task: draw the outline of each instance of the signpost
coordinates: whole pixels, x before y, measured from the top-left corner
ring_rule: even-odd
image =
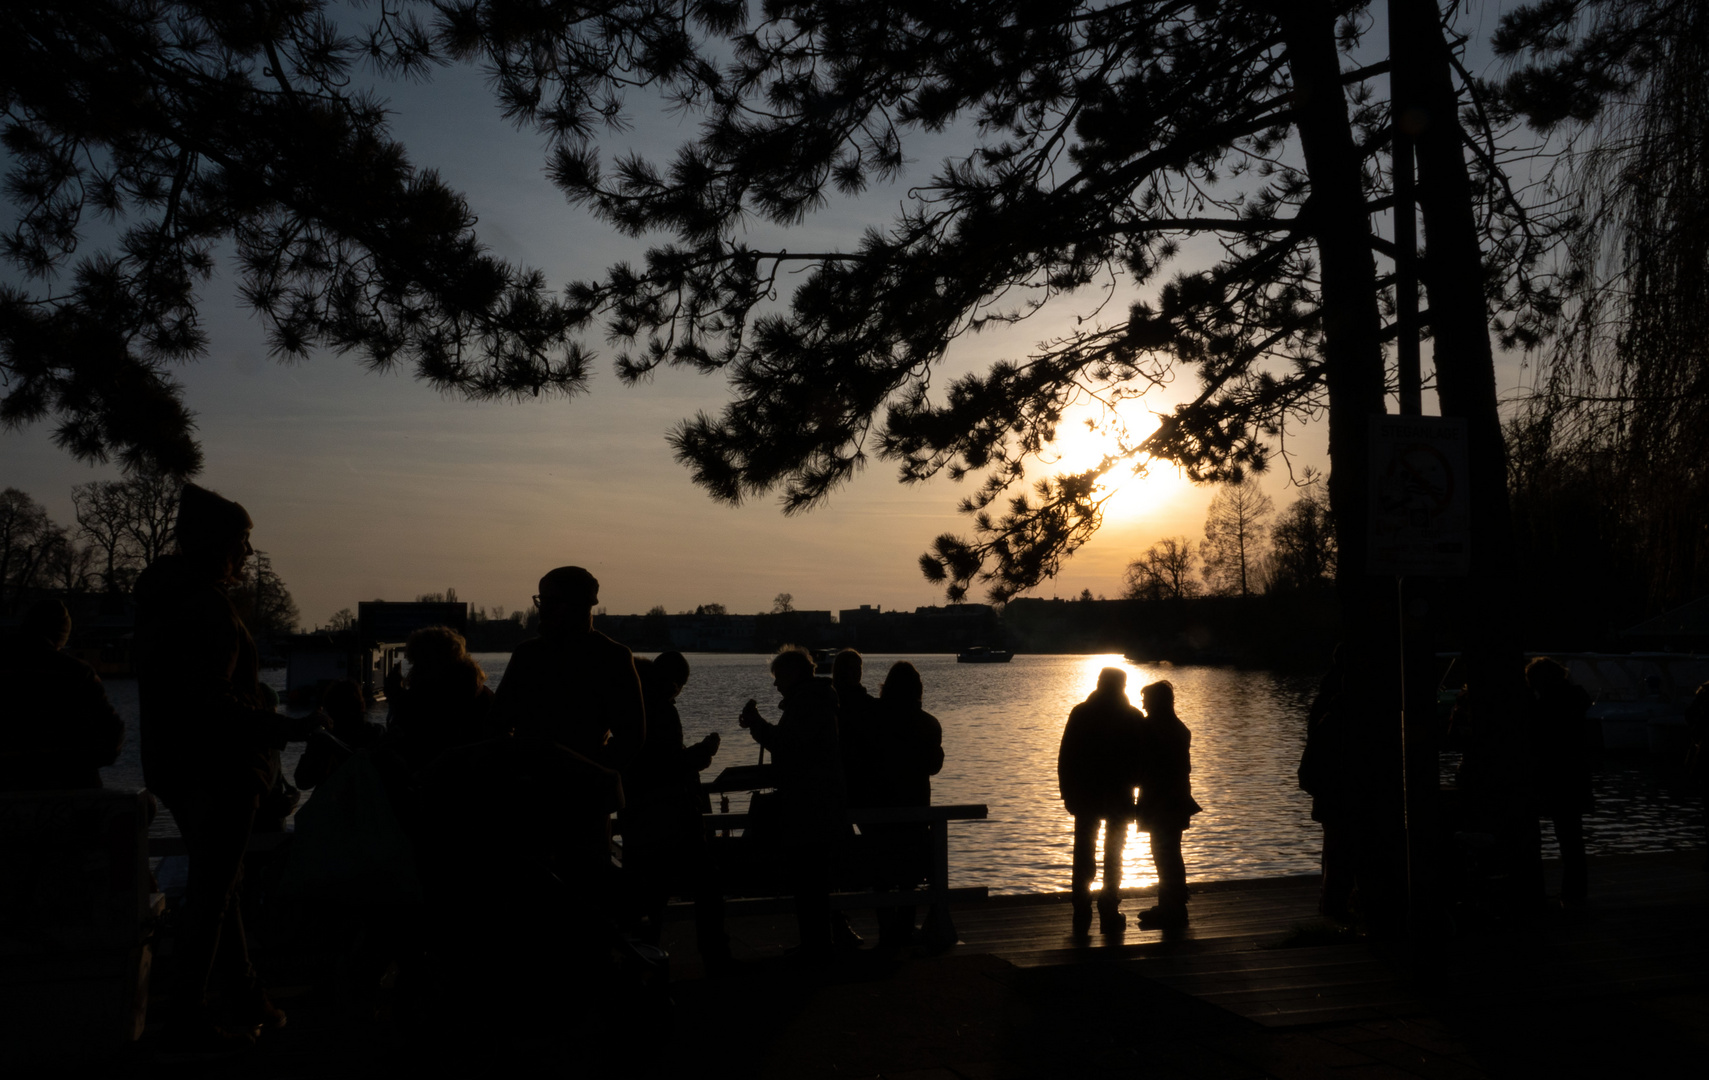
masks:
[[[1466,427],[1462,420],[1437,417],[1380,415],[1371,417],[1370,545],[1367,569],[1370,573],[1391,576],[1418,575],[1463,576],[1469,572],[1470,522]]]
[[[1427,602],[1421,597],[1409,598],[1407,577],[1463,576],[1469,572],[1471,538],[1466,425],[1462,420],[1414,415],[1371,416],[1368,572],[1396,578],[1401,662],[1401,760],[1407,857],[1409,931],[1415,943],[1423,941],[1430,932],[1426,915],[1434,906],[1434,883],[1428,847],[1435,828],[1437,751],[1434,684],[1426,634],[1414,633],[1412,649],[1408,648],[1408,621],[1421,622]]]

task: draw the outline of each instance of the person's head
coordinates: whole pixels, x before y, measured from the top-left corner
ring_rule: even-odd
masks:
[[[588,571],[578,566],[565,566],[551,570],[540,579],[535,600],[540,612],[541,633],[550,634],[586,631],[591,627],[592,610],[598,601],[599,581]]]
[[[1158,713],[1172,716],[1175,707],[1174,688],[1171,682],[1163,680],[1144,686],[1141,691],[1142,706],[1147,714]]]
[[[1097,692],[1101,694],[1121,694],[1125,692],[1127,677],[1125,670],[1117,667],[1104,667],[1099,674],[1097,684]]]
[[[353,679],[340,679],[329,682],[321,692],[320,708],[332,719],[334,730],[359,723],[363,720],[366,710],[366,701],[360,686]]]
[[[254,524],[243,506],[195,484],[187,483],[182,488],[174,529],[178,552],[200,569],[222,581],[235,581],[241,574],[243,564],[253,552],[249,539]]]
[[[909,661],[899,661],[893,664],[886,676],[880,692],[880,700],[905,705],[919,706],[923,700],[923,683],[919,672]]]
[[[816,670],[811,653],[800,645],[785,645],[775,654],[770,663],[770,670],[774,678],[774,686],[781,692],[786,694],[794,687],[812,679]]]
[[[1528,688],[1534,693],[1541,693],[1562,685],[1568,680],[1568,670],[1550,657],[1539,656],[1531,660],[1526,666],[1524,675]]]
[[[835,656],[832,663],[832,682],[838,689],[851,688],[860,686],[863,674],[863,659],[860,653],[853,649],[842,649]]]
[[[63,602],[55,598],[42,598],[30,604],[24,613],[20,631],[23,637],[44,640],[55,650],[63,648],[68,641],[72,625],[70,614]]]
[[[443,684],[472,677],[477,688],[485,683],[485,673],[467,652],[465,638],[447,626],[429,626],[414,631],[406,641],[405,654],[410,666],[407,684],[414,688]]]
[[[658,655],[653,662],[657,675],[672,688],[673,696],[681,691],[690,678],[690,666],[681,652],[669,651]]]

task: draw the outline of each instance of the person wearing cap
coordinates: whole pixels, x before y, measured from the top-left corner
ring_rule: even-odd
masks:
[[[540,636],[516,646],[496,692],[499,726],[514,731],[517,738],[540,740],[567,748],[597,764],[620,772],[640,753],[646,738],[646,719],[641,686],[630,650],[592,628],[592,611],[598,600],[599,582],[584,568],[569,566],[553,569],[540,580],[535,601],[539,611]]]
[[[0,793],[101,788],[99,769],[114,763],[124,742],[125,725],[109,701],[98,675],[89,665],[61,651],[68,640],[72,622],[63,602],[50,598],[33,603],[26,611],[15,642],[0,663],[0,679],[8,688],[6,718],[0,725]]]
[[[138,579],[135,590],[137,613],[134,654],[140,709],[141,758],[146,785],[173,812],[189,861],[186,903],[176,942],[174,1008],[165,1036],[168,1051],[194,1056],[242,1050],[263,1027],[283,1027],[286,1018],[270,1001],[250,963],[239,900],[244,854],[260,800],[273,786],[287,721],[266,706],[259,681],[257,648],[226,592],[239,581],[250,547],[251,518],[241,505],[191,483],[184,485],[175,525],[176,550],[155,560]],[[209,1003],[217,983],[217,1004]]]

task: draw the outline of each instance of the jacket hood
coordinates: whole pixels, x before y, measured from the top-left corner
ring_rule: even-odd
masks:
[[[811,680],[797,686],[779,703],[785,708],[810,707],[824,707],[837,708],[839,698],[830,678],[815,675]]]

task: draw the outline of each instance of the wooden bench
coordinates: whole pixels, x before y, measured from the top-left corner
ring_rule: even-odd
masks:
[[[926,888],[906,891],[833,892],[831,899],[832,908],[841,910],[884,907],[927,906],[931,910],[927,920],[931,945],[952,945],[957,938],[949,910],[950,903],[987,899],[988,889],[983,886],[954,888],[949,885],[948,824],[952,821],[981,821],[989,818],[986,804],[954,804],[923,807],[856,808],[848,811],[847,818],[852,825],[883,824],[926,824],[930,831],[930,851]],[[729,916],[779,914],[791,910],[792,900],[785,896],[733,898],[727,901],[726,912]],[[748,813],[705,813],[702,820],[706,831],[726,834],[746,827]],[[686,918],[692,913],[692,903],[676,901],[667,907],[667,918]]]

